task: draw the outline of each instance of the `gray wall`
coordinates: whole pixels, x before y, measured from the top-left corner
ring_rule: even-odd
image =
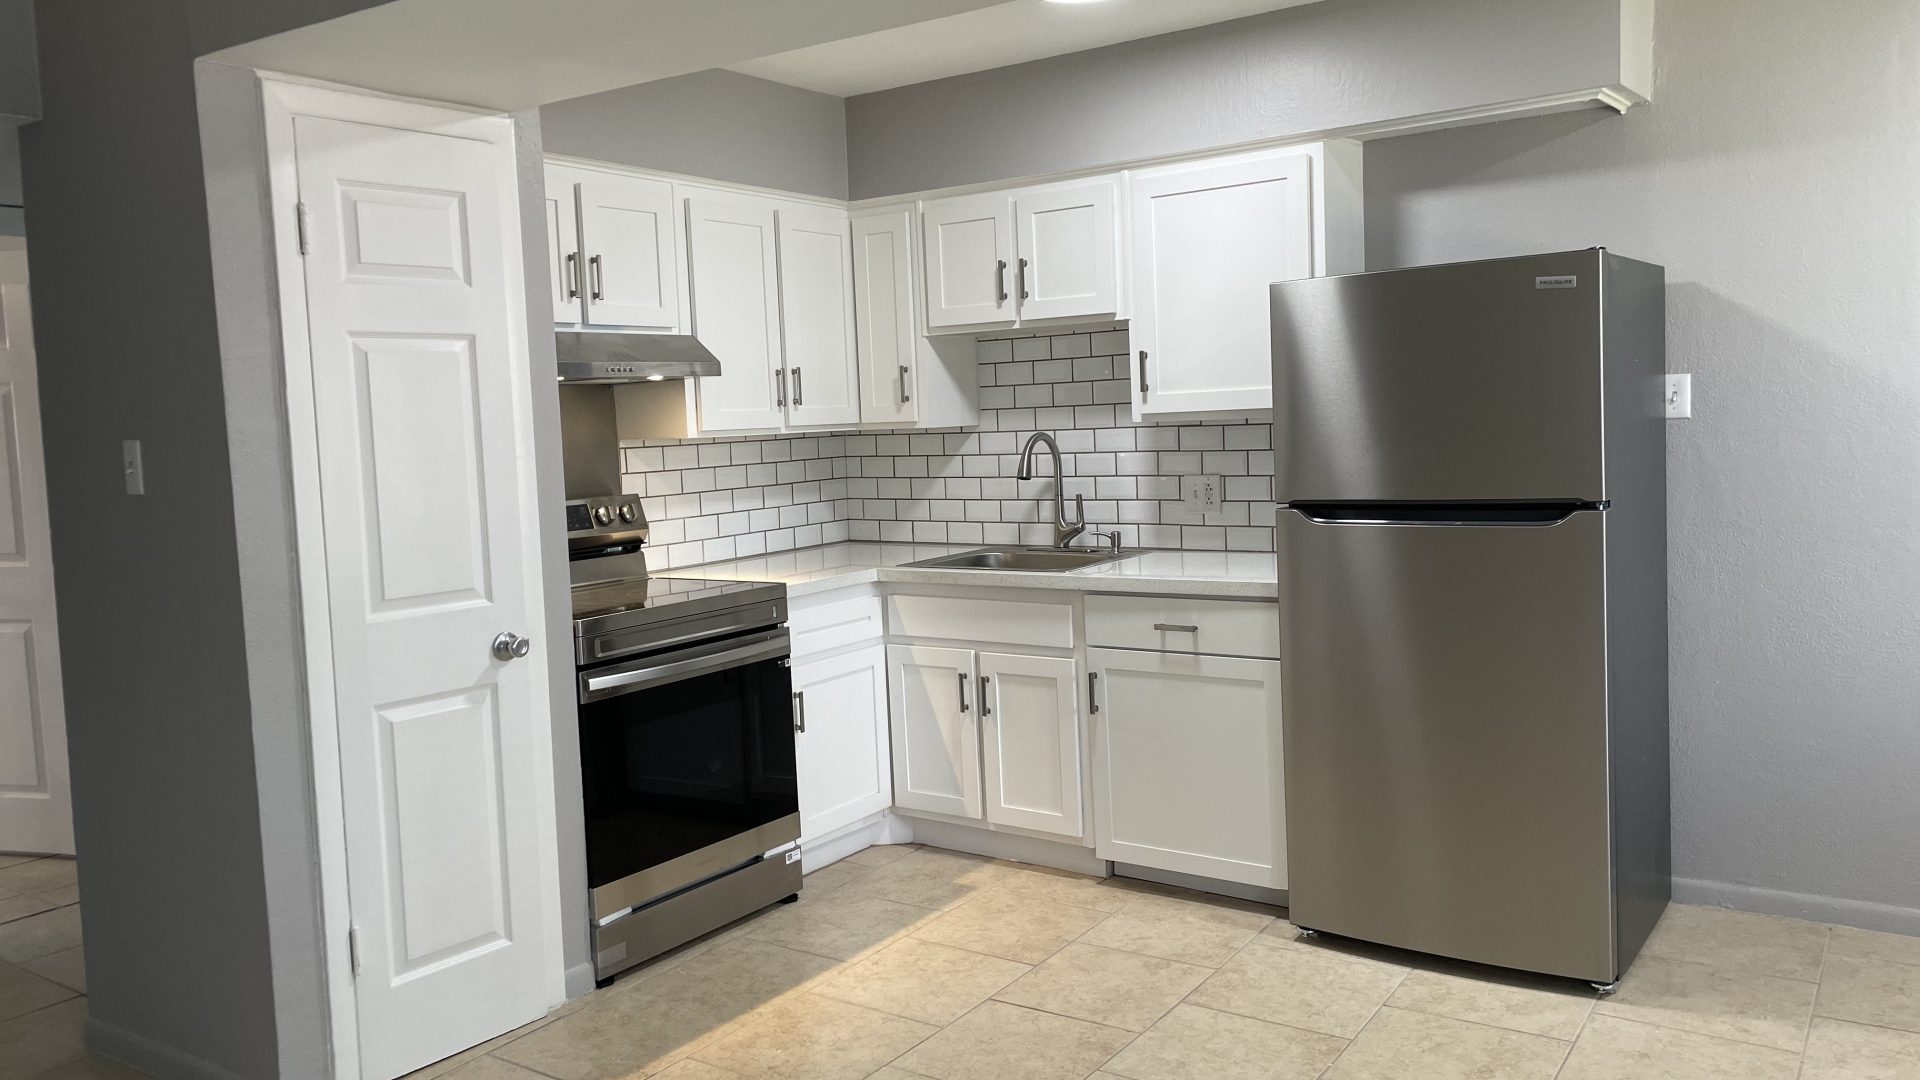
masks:
[[[545,145],[550,152],[840,199],[848,196],[847,113],[839,98],[728,71],[716,69],[550,104],[539,109]]]
[[[1876,0],[1849,6],[1847,19],[1794,0],[1751,0],[1741,5],[1667,2],[1658,11],[1656,104],[1619,118],[1574,114],[1373,142],[1366,149],[1368,266],[1376,268],[1602,244],[1669,268],[1668,370],[1695,373],[1694,419],[1670,425],[1670,594],[1675,860],[1683,896],[1920,932],[1920,809],[1914,801],[1920,762],[1920,327],[1913,300],[1920,292],[1920,156],[1919,23],[1910,0]]]
[[[1096,166],[1620,83],[1622,0],[1331,0],[1174,34],[848,98],[847,107],[852,197],[858,199]]]
[[[0,0],[0,117],[37,118],[40,114],[32,0]]]

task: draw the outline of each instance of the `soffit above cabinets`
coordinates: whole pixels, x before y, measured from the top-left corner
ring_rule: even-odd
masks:
[[[1313,2],[1318,0],[1106,0],[1095,3],[1058,3],[1039,0],[1013,1],[824,43],[730,65],[733,71],[843,97],[1000,67],[1221,22]]]

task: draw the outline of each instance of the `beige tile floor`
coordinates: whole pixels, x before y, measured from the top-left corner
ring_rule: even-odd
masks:
[[[1300,940],[1282,910],[1135,883],[1105,882],[925,848],[874,848],[810,876],[799,904],[769,910],[679,950],[525,1028],[416,1074],[453,1080],[862,1080],[1314,1080],[1920,1080],[1920,940],[1699,907],[1674,906],[1617,994],[1605,999],[1571,982],[1529,978],[1349,943]]]
[[[1279,909],[1134,883],[1104,882],[924,848],[872,849],[809,877],[801,903],[769,910],[674,952],[536,1022],[414,1075],[452,1080],[862,1080],[1313,1080],[1920,1080],[1920,939],[1705,908],[1674,906],[1615,996],[1605,999],[1567,982],[1523,977],[1349,943],[1300,940]],[[84,1055],[78,1038],[85,1007],[71,862],[0,859],[0,1080],[135,1080],[137,1073]]]

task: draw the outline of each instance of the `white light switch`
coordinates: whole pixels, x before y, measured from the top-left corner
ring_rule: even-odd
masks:
[[[1667,374],[1665,378],[1665,418],[1670,419],[1690,418],[1692,414],[1691,401],[1691,374]]]
[[[1217,476],[1200,475],[1183,477],[1181,481],[1183,505],[1189,511],[1205,513],[1218,512],[1221,508],[1222,480]]]
[[[125,484],[125,493],[129,495],[144,495],[144,472],[142,461],[141,444],[139,440],[123,440],[123,469]]]

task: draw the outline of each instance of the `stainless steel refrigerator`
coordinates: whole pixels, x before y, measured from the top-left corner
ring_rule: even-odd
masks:
[[[1291,918],[1301,927],[1456,958],[1610,984],[1626,970],[1670,898],[1662,268],[1594,249],[1280,283],[1272,286],[1277,525],[1282,630],[1285,785]]]

